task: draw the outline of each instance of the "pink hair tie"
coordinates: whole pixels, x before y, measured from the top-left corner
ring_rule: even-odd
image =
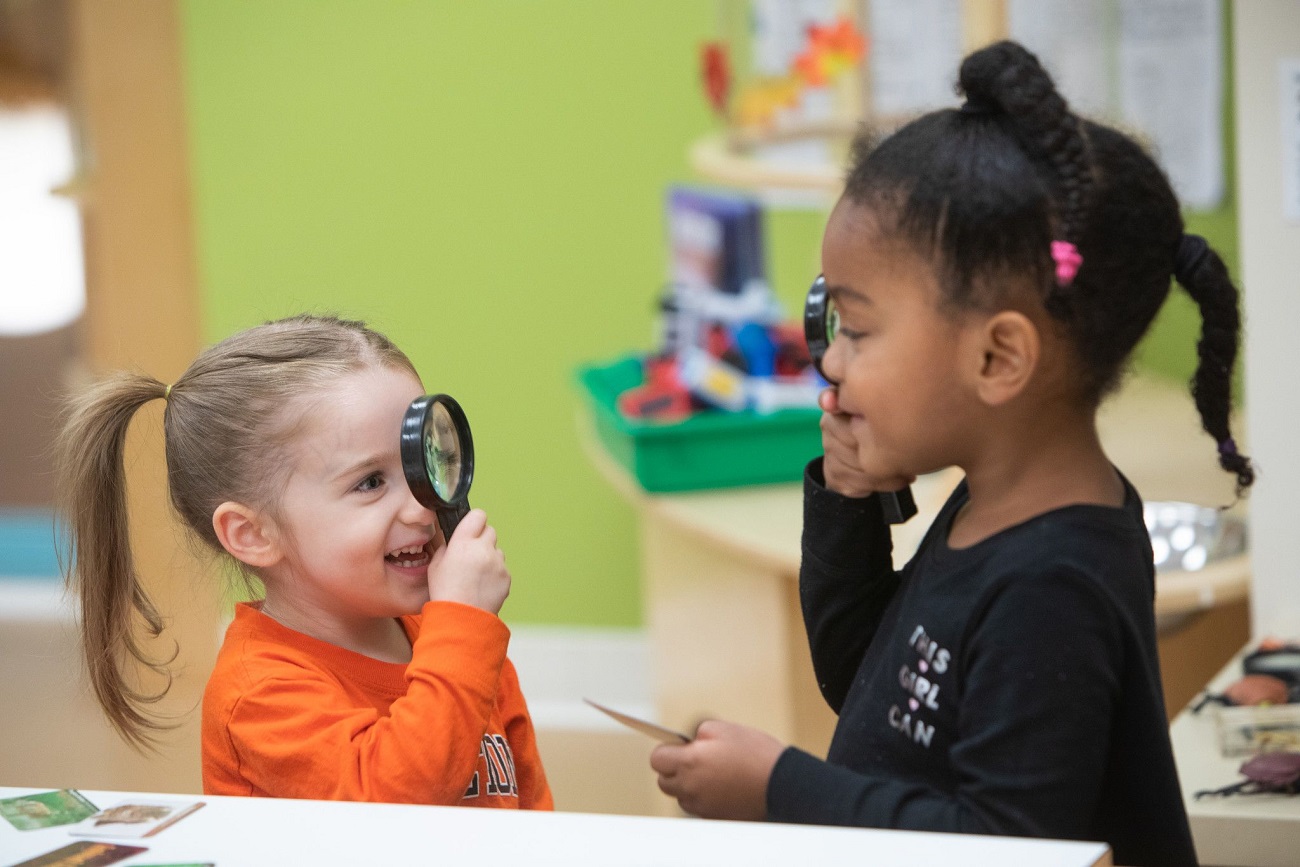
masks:
[[[1070,286],[1083,262],[1083,258],[1074,244],[1067,241],[1051,241],[1051,255],[1056,265],[1055,275],[1057,284],[1062,287]]]

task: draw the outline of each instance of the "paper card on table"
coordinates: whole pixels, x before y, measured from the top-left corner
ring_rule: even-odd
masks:
[[[97,811],[97,807],[76,790],[66,789],[0,799],[0,815],[20,831],[33,830],[80,822]]]
[[[69,829],[69,833],[78,836],[117,839],[133,839],[151,836],[205,805],[201,801],[139,797],[97,812]]]
[[[651,737],[663,743],[680,745],[690,743],[692,738],[680,732],[619,712],[588,699],[583,699],[586,703],[621,723],[635,730]]]
[[[138,846],[128,846],[103,842],[79,841],[14,865],[12,867],[99,867],[120,861],[147,850],[147,848]]]

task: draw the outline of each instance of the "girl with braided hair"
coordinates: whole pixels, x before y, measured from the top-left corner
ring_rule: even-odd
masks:
[[[822,365],[836,386],[822,394],[824,454],[806,470],[801,599],[819,687],[840,718],[825,761],[732,722],[705,721],[690,745],[657,747],[651,758],[662,789],[693,814],[713,817],[1096,840],[1108,843],[1120,864],[1190,864],[1196,861],[1172,755],[1157,661],[1153,559],[1139,495],[1104,453],[1096,429],[1095,412],[1160,308],[1174,278],[1194,297],[1205,319],[1192,391],[1206,429],[1241,491],[1254,481],[1250,461],[1238,452],[1228,430],[1231,376],[1239,341],[1237,293],[1220,258],[1199,238],[1185,235],[1176,197],[1156,164],[1130,137],[1073,115],[1036,58],[1017,43],[1001,42],[968,56],[959,73],[965,106],[924,115],[878,144],[859,140],[844,192],[830,216],[822,246],[823,278],[841,320]],[[890,532],[876,495],[950,465],[966,473],[908,564],[892,569]]]

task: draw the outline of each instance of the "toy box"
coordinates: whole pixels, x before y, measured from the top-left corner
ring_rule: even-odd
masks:
[[[626,468],[647,492],[667,492],[799,481],[807,462],[821,453],[820,410],[813,408],[789,408],[763,414],[754,411],[697,413],[680,421],[668,424],[627,418],[617,410],[618,395],[643,384],[643,362],[639,356],[628,356],[608,364],[580,367],[577,377],[591,411],[597,436],[614,459]]]

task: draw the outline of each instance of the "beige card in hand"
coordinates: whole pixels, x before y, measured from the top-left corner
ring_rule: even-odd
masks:
[[[586,703],[621,723],[635,730],[651,737],[663,743],[677,745],[690,743],[692,739],[686,735],[674,730],[619,712],[588,699],[583,699]]]

